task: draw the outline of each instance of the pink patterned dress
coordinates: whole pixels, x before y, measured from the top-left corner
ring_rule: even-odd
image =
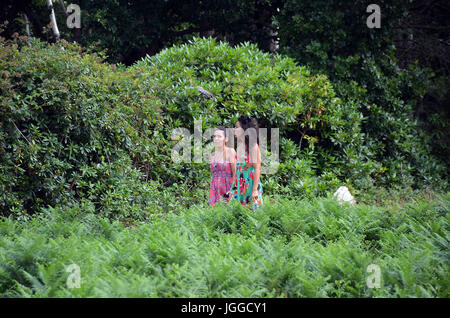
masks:
[[[212,177],[210,185],[209,205],[213,206],[222,199],[228,202],[230,198],[225,198],[223,195],[229,191],[233,182],[233,176],[231,167],[231,163],[227,162],[212,162],[210,165],[210,169],[212,173]]]

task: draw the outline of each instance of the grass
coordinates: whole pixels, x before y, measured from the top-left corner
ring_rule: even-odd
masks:
[[[428,188],[422,189],[413,189],[409,187],[395,188],[388,189],[382,187],[378,188],[375,188],[366,193],[361,194],[357,199],[359,203],[380,207],[392,210],[397,210],[402,209],[405,205],[412,204],[423,201],[431,202],[436,200],[440,196],[445,195],[445,193],[439,192],[433,189]]]

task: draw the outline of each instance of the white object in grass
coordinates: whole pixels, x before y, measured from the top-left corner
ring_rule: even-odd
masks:
[[[334,193],[333,198],[336,198],[342,205],[342,202],[347,202],[351,204],[355,204],[355,201],[349,190],[346,186],[340,186],[336,192]]]

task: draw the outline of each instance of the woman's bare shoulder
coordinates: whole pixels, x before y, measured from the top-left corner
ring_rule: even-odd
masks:
[[[227,147],[227,153],[232,154],[230,155],[235,155],[236,153],[235,149],[230,147]]]
[[[227,147],[226,151],[227,155],[227,159],[233,160],[234,159],[236,155],[236,151],[232,148],[231,147]]]

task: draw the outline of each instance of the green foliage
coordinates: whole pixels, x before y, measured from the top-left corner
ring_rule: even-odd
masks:
[[[225,123],[232,125],[239,113],[251,114],[261,118],[261,127],[280,127],[284,145],[288,143],[287,134],[296,131],[310,129],[327,136],[334,136],[329,127],[339,126],[334,114],[339,102],[325,76],[310,76],[307,69],[298,66],[290,59],[279,56],[274,60],[249,43],[233,48],[223,42],[217,43],[212,39],[196,39],[190,44],[171,48],[152,58],[143,60],[130,68],[106,64],[98,56],[84,53],[78,46],[64,42],[49,46],[34,40],[32,47],[20,43],[2,42],[1,86],[2,93],[1,110],[2,143],[1,160],[2,214],[22,217],[38,211],[43,207],[69,204],[84,198],[94,202],[97,213],[117,218],[146,218],[153,210],[168,211],[204,201],[209,177],[208,166],[204,164],[173,164],[170,151],[175,144],[170,138],[174,127],[192,128],[193,119],[202,119],[204,129]],[[296,169],[301,152],[294,149],[295,155],[282,156],[284,173],[279,174],[272,183],[286,188],[300,172]],[[199,85],[212,92],[215,99],[203,99],[193,87]],[[169,185],[173,191],[167,193],[168,198],[154,194]],[[308,191],[309,195],[325,192],[326,184],[319,189]],[[303,145],[310,144],[309,159],[314,155],[314,143],[305,141]],[[302,193],[302,187],[297,187],[296,193]]]
[[[355,82],[334,84],[345,99],[337,98],[331,83],[324,75],[311,73],[307,67],[297,65],[293,59],[280,55],[273,57],[248,43],[232,47],[216,40],[195,38],[190,43],[171,47],[152,57],[148,57],[129,67],[104,63],[98,55],[85,53],[79,46],[62,41],[54,45],[47,45],[35,40],[30,47],[19,40],[1,42],[0,87],[2,98],[0,105],[0,214],[24,218],[46,207],[69,206],[84,199],[94,203],[95,213],[124,221],[145,220],[153,213],[181,211],[194,204],[205,205],[210,174],[206,163],[174,163],[171,158],[171,151],[176,142],[171,140],[173,128],[184,127],[193,132],[194,119],[202,120],[202,129],[223,125],[233,126],[239,114],[249,114],[259,119],[261,128],[280,128],[280,165],[276,174],[261,177],[266,195],[277,194],[307,198],[328,195],[344,182],[356,196],[378,185],[431,185],[445,189],[448,185],[443,165],[431,159],[429,147],[414,136],[414,125],[408,116],[408,107],[396,94],[405,84],[401,73],[395,81],[387,81],[377,64],[365,62],[364,67],[377,73],[380,80],[372,85],[387,89],[385,104],[392,101],[390,110],[368,103],[367,92]],[[205,98],[196,90],[197,85],[212,93],[213,99]]]
[[[316,1],[310,2],[290,0],[284,2],[280,14],[276,19],[280,28],[281,52],[290,56],[303,65],[310,67],[313,73],[328,74],[338,97],[342,100],[341,107],[346,122],[345,128],[337,134],[345,155],[337,163],[340,176],[348,180],[359,189],[366,189],[376,186],[390,186],[395,185],[412,186],[416,188],[429,187],[448,187],[448,148],[445,139],[445,113],[441,113],[441,124],[434,123],[431,130],[437,138],[429,138],[413,115],[419,107],[427,108],[425,95],[445,95],[447,89],[429,68],[422,68],[417,63],[410,65],[408,69],[401,69],[396,54],[394,39],[400,19],[406,15],[407,5],[401,1],[381,1],[377,3],[381,9],[381,28],[370,29],[366,25],[366,19],[371,14],[366,12],[368,1]],[[332,168],[328,159],[321,164],[328,172]]]
[[[81,0],[76,2],[81,8],[81,29],[67,27],[67,15],[56,0],[54,4],[56,19],[62,38],[68,41],[75,41],[86,47],[91,47],[95,50],[101,51],[107,50],[109,62],[121,62],[129,65],[138,59],[144,57],[147,53],[153,55],[168,46],[185,41],[195,35],[212,33],[216,36],[231,41],[235,44],[245,41],[251,41],[258,44],[261,49],[268,50],[271,38],[268,29],[271,25],[271,18],[277,7],[269,0],[246,1],[240,0],[216,1],[183,1],[173,0],[129,1],[105,0],[100,3],[92,0]],[[10,22],[5,32],[5,36],[10,37],[15,31],[21,34],[25,33],[25,21],[22,15],[26,11],[30,19],[30,29],[32,35],[46,41],[53,40],[52,30],[48,27],[49,19],[46,1],[38,0],[29,0],[26,4],[12,0],[4,0],[0,14],[0,23],[6,20]],[[72,2],[64,0],[66,7]]]
[[[322,161],[328,161],[323,152],[316,153],[313,149],[332,144],[337,130],[345,130],[339,109],[340,100],[335,98],[333,90],[327,78],[321,75],[312,76],[306,68],[299,66],[291,59],[281,56],[271,58],[269,54],[259,51],[255,45],[246,43],[233,48],[223,42],[218,43],[213,39],[200,39],[196,38],[188,43],[166,49],[155,56],[145,58],[129,68],[129,72],[140,73],[142,89],[147,90],[162,100],[163,106],[163,115],[170,128],[177,127],[186,127],[192,130],[194,119],[202,120],[203,129],[225,124],[233,127],[239,114],[249,114],[259,119],[260,127],[280,129],[281,141],[280,140],[281,168],[276,176],[267,178],[272,185],[267,188],[270,193],[281,188],[293,186],[291,182],[306,174],[298,168],[300,157],[305,157],[310,163],[316,156]],[[182,173],[191,179],[200,180],[205,177],[205,173],[198,174],[198,167],[192,165],[183,167]],[[214,95],[213,99],[203,99],[194,87],[200,86]],[[311,190],[309,195],[323,193],[332,186],[323,183],[322,189]],[[297,184],[295,193],[303,195],[302,186]],[[289,136],[293,137],[299,145],[289,144]],[[299,141],[298,134],[305,138]],[[166,137],[171,136],[167,130]],[[288,154],[293,151],[295,155]]]
[[[95,203],[97,213],[114,217],[140,219],[155,211],[171,211],[177,204],[175,198],[167,192],[168,198],[158,195],[164,185],[154,176],[163,175],[168,156],[161,151],[166,141],[159,136],[155,128],[160,123],[158,100],[144,91],[136,91],[136,79],[134,75],[113,65],[103,64],[98,56],[82,53],[80,47],[63,42],[53,47],[34,40],[32,47],[7,42],[1,43],[0,82],[1,98],[0,135],[0,214],[21,217],[37,212],[43,207],[69,204],[84,198]],[[147,157],[140,159],[139,154],[145,152]]]
[[[449,193],[432,202],[404,203],[417,188],[448,189],[448,145],[437,145],[445,135],[446,122],[435,114],[429,118],[430,127],[440,128],[427,136],[412,115],[431,93],[444,96],[448,92],[444,81],[437,83],[432,71],[413,64],[407,70],[399,69],[392,46],[393,27],[404,12],[402,4],[381,2],[384,18],[382,30],[365,28],[365,2],[358,1],[345,5],[338,1],[307,2],[291,0],[278,3],[282,9],[275,22],[279,26],[283,55],[269,55],[248,42],[233,46],[216,40],[195,37],[187,43],[170,47],[129,67],[104,63],[105,53],[89,53],[76,44],[60,41],[50,46],[32,38],[29,46],[21,36],[0,44],[0,297],[415,297],[448,297]],[[262,128],[280,128],[280,163],[276,174],[262,176],[266,204],[255,214],[235,202],[206,208],[209,174],[207,163],[172,163],[172,130],[183,126],[192,132],[195,119],[202,120],[202,130],[220,125],[233,126],[241,113],[257,117]],[[94,29],[92,36],[82,39],[90,43],[99,37],[105,40],[102,45],[114,48],[114,57],[129,46],[128,58],[149,44],[149,39],[162,38],[157,31],[133,32],[126,41],[122,36],[124,25],[139,29],[161,25],[159,12],[168,9],[177,22],[161,28],[167,42],[177,42],[201,23],[197,16],[187,23],[176,11],[181,8],[187,12],[204,12],[189,1],[175,9],[173,0],[126,6],[114,1],[100,8],[93,1],[84,20]],[[389,195],[391,208],[339,205],[330,196],[342,184],[347,185],[358,201],[377,205]],[[270,1],[262,0],[252,4],[240,1],[226,4],[236,8],[232,16],[235,20],[261,6],[266,19],[274,14]],[[366,284],[368,264],[378,264],[382,271],[382,289],[369,289]],[[66,288],[67,265],[80,264],[82,281],[80,290]],[[263,29],[250,33],[236,24],[231,34],[235,39],[256,38],[260,48],[267,37]],[[130,13],[147,7],[157,19],[143,22],[140,15],[130,20]],[[213,99],[204,98],[197,89],[198,85],[212,93]],[[228,34],[223,22],[216,24],[218,34]],[[393,210],[395,200],[406,206]],[[118,23],[107,22],[112,15]],[[407,192],[395,192],[403,186]]]
[[[351,206],[338,204],[335,200],[325,198],[311,201],[280,199],[276,202],[268,202],[256,214],[237,203],[210,208],[193,207],[181,215],[168,214],[131,228],[84,211],[94,210],[89,204],[76,205],[68,209],[54,208],[45,210],[39,217],[25,223],[4,218],[0,222],[0,297],[444,297],[449,297],[448,280],[448,263],[450,194],[446,193],[433,202],[421,201],[398,210],[382,209],[367,205]],[[381,272],[381,287],[369,289],[366,283],[369,274],[366,270],[369,264],[379,264]],[[70,289],[66,283],[69,273],[65,271],[71,263],[80,266],[81,287]]]

